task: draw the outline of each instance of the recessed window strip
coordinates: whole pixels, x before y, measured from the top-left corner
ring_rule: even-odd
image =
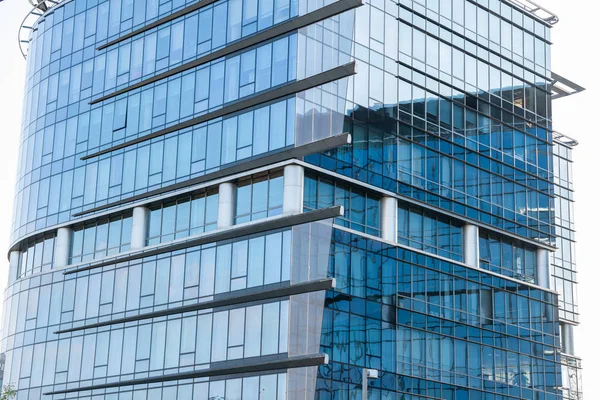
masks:
[[[338,230],[350,233],[353,235],[363,237],[369,240],[373,240],[385,243],[398,248],[421,254],[427,257],[462,266],[463,267],[483,273],[505,280],[517,283],[523,287],[534,288],[558,295],[556,290],[540,286],[534,283],[524,281],[492,271],[482,269],[470,266],[462,262],[422,250],[399,243],[390,242],[369,234],[334,224],[333,226],[334,230]]]
[[[147,248],[141,251],[133,253],[127,253],[121,256],[114,257],[97,262],[83,265],[63,272],[64,275],[73,274],[119,263],[123,263],[170,252],[219,241],[231,239],[243,236],[291,226],[333,218],[343,215],[343,206],[336,206],[311,212],[286,216],[279,216],[245,224],[239,225],[205,234],[198,237],[172,242],[167,245]]]
[[[128,212],[133,207],[139,205],[150,205],[183,195],[196,194],[220,183],[225,179],[235,180],[253,173],[258,173],[265,170],[283,166],[295,159],[300,159],[307,155],[324,151],[351,143],[351,134],[343,133],[302,145],[259,155],[248,159],[229,164],[229,166],[221,170],[178,183],[154,190],[101,206],[73,214],[72,217],[82,217],[95,212],[100,212],[99,214],[67,223],[57,225],[50,229],[41,229],[19,239],[11,244],[9,251],[18,250],[20,245],[31,238],[37,238],[62,227],[73,227],[78,224],[99,220]],[[113,208],[113,212],[108,211]]]
[[[529,243],[537,247],[552,251],[556,251],[556,247],[508,232],[495,227],[470,218],[463,215],[456,214],[447,210],[433,206],[425,202],[393,192],[372,185],[359,180],[342,175],[338,173],[304,161],[297,161],[298,164],[304,166],[307,170],[311,170],[320,173],[324,173],[333,178],[344,180],[358,186],[366,188],[376,193],[387,196],[394,197],[407,203],[416,205],[424,209],[428,209],[447,216],[479,226],[491,231],[516,239],[525,243]]]
[[[355,62],[346,64],[304,79],[287,84],[245,100],[231,104],[220,109],[169,127],[105,149],[82,157],[81,160],[86,160],[140,143],[183,129],[245,109],[303,91],[356,74]]]
[[[233,182],[250,175],[280,168],[294,163],[294,159],[290,158],[253,168],[244,169],[238,172],[221,177],[191,185],[186,185],[177,190],[173,190],[167,193],[163,193],[150,197],[142,196],[142,201],[127,205],[117,206],[109,210],[103,210],[99,213],[61,223],[47,228],[43,228],[33,232],[14,241],[10,244],[9,251],[18,251],[21,244],[32,238],[41,238],[50,233],[54,234],[60,228],[70,228],[75,230],[83,224],[101,221],[105,219],[124,215],[130,213],[134,207],[141,206],[153,208],[153,206],[174,200],[178,200],[183,197],[196,195],[204,192],[208,190],[216,189],[221,183],[229,182]]]

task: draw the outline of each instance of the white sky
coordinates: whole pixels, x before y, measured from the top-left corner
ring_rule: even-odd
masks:
[[[593,0],[534,0],[541,5],[557,14],[561,19],[552,31],[553,50],[552,65],[553,71],[587,88],[584,93],[555,101],[553,111],[554,129],[578,140],[580,144],[575,151],[575,186],[577,241],[576,249],[579,273],[579,300],[582,324],[576,328],[576,354],[583,358],[584,372],[584,392],[587,398],[593,398],[595,393],[600,393],[600,345],[596,338],[600,335],[600,323],[598,319],[600,300],[600,278],[599,260],[594,256],[600,229],[600,218],[596,207],[600,199],[600,166],[593,160],[600,159],[599,122],[594,122],[594,118],[600,117],[600,108],[597,100],[600,95],[600,57],[598,51],[600,44],[600,2]],[[4,195],[0,197],[0,254],[7,249],[12,215],[13,196],[20,130],[25,63],[19,51],[17,37],[18,29],[30,6],[26,0],[5,0],[0,3],[0,136],[4,137],[0,146],[0,164],[2,168],[0,183]],[[0,258],[0,289],[5,288],[8,262],[5,256]]]

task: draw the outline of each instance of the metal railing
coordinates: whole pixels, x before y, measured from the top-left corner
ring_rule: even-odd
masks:
[[[550,11],[537,4],[530,0],[505,0],[506,2],[514,5],[524,10],[545,22],[550,25],[556,24],[559,20],[558,16]]]
[[[555,131],[553,131],[553,140],[567,146],[572,148],[573,147],[577,146],[579,143],[577,140],[570,137],[559,132]]]
[[[31,35],[34,29],[34,26],[38,19],[47,11],[61,3],[64,0],[42,0],[38,2],[34,2],[34,0],[28,0],[34,7],[26,16],[20,26],[18,33],[19,48],[24,58],[27,58],[28,47],[31,40]]]

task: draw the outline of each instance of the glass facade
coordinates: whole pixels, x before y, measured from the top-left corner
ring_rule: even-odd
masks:
[[[280,173],[272,173],[270,174],[253,176],[248,179],[238,182],[236,190],[236,198],[235,223],[237,224],[282,214],[283,198],[283,175]]]
[[[517,278],[528,282],[537,283],[536,275],[537,255],[534,248],[505,239],[496,235],[484,234],[480,234],[480,267],[486,269]]]
[[[216,217],[218,202],[218,193],[212,193],[208,192],[191,196],[187,196],[168,203],[162,203],[154,208],[151,208],[150,213],[147,240],[147,244],[153,244],[172,241],[178,239],[210,231],[216,229]]]
[[[120,216],[106,221],[99,221],[83,227],[79,229],[74,228],[71,241],[70,263],[76,263],[93,259],[99,258],[129,250],[130,246],[131,231],[132,220],[131,216]]]
[[[336,219],[336,224],[370,234],[379,236],[380,211],[379,202],[379,198],[368,193],[358,188],[345,185],[343,181],[335,182],[319,177],[306,176],[305,181],[304,196],[304,206],[306,210],[311,210],[329,207],[335,205],[340,205],[344,207],[344,215]]]
[[[581,395],[581,363],[574,350],[572,332],[579,319],[574,248],[572,165],[574,143],[552,130],[551,23],[508,0],[329,0],[316,2],[292,0],[65,0],[38,8],[28,44],[25,93],[2,336],[0,350],[6,353],[5,383],[15,384],[19,399],[155,400],[159,399],[326,400],[363,398],[362,378],[368,380],[367,399],[443,400],[578,399]],[[377,378],[365,378],[364,369],[377,370]]]

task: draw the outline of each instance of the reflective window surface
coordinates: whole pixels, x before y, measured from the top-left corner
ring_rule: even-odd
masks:
[[[398,31],[396,18],[408,9],[389,9],[384,2],[357,9],[356,59],[361,74],[350,82],[353,88],[345,99],[348,119],[344,130],[353,133],[352,151],[340,150],[330,152],[336,160],[315,157],[312,161],[326,168],[429,203],[529,238],[548,242],[553,232],[549,213],[543,211],[551,208],[550,139],[546,110],[550,98],[547,78],[520,66],[503,72],[497,69],[507,64],[501,54],[496,55],[446,29],[419,18],[420,30],[413,28],[410,32]],[[410,49],[411,63],[395,62],[406,43],[423,52],[422,62]],[[442,156],[447,156],[445,168],[440,165]],[[410,161],[409,166],[401,161],[403,156]],[[451,71],[461,74],[462,78],[452,76]],[[406,41],[398,40],[399,36],[412,38]],[[428,64],[425,56],[431,56],[432,62]],[[465,82],[465,76],[476,81]],[[420,32],[414,38],[411,31]],[[348,164],[339,164],[340,159]]]
[[[346,82],[339,81],[322,89],[323,99],[301,92],[285,101],[281,99],[198,125],[142,144],[83,162],[80,158],[97,150],[157,131],[236,102],[257,92],[269,91],[286,83],[305,78],[351,61],[349,55],[306,39],[309,29],[293,33],[183,72],[92,106],[88,102],[103,93],[104,84],[113,82],[113,64],[125,72],[116,74],[117,88],[125,87],[118,78],[128,75],[133,67],[126,63],[135,58],[124,49],[97,52],[94,41],[95,30],[91,27],[84,50],[74,51],[72,56],[62,56],[60,43],[52,40],[54,29],[46,28],[48,23],[64,24],[59,18],[72,18],[74,12],[86,15],[82,20],[86,27],[97,22],[96,5],[76,10],[66,3],[47,16],[36,33],[29,58],[30,68],[41,68],[30,76],[25,107],[21,149],[24,155],[20,163],[13,234],[15,238],[52,225],[68,221],[73,212],[101,205],[209,172],[226,164],[294,144],[295,132],[300,144],[341,131],[340,117],[331,114],[344,106],[326,101],[331,92],[346,92]],[[271,20],[268,2],[249,2],[246,12],[258,6],[258,14],[247,21],[250,32],[257,19]],[[273,7],[273,22],[295,14],[294,6],[276,1]],[[37,47],[42,51],[44,41],[57,43],[52,58],[42,62]],[[318,4],[301,4],[298,13],[302,14],[322,6]],[[103,7],[120,7],[120,1],[101,2]],[[214,6],[225,10],[228,2]],[[343,28],[352,31],[352,21]],[[177,157],[164,157],[173,152],[177,152]],[[316,111],[319,124],[313,126]],[[126,40],[121,46],[130,46]]]
[[[86,261],[111,255],[129,250],[131,234],[132,218],[130,215],[121,217],[113,218],[107,221],[99,221],[93,224],[87,224],[82,228],[73,230],[71,242],[71,251],[69,261],[70,264]]]
[[[430,212],[406,205],[401,205],[398,209],[398,242],[402,244],[436,254],[459,261],[463,261],[463,239],[462,226],[458,223],[446,217]]]
[[[23,226],[19,231],[23,233],[41,226],[69,220],[71,207],[87,208],[97,201],[104,203],[108,200],[112,201],[142,192],[149,188],[164,186],[217,170],[223,165],[286,147],[294,144],[295,99],[291,98],[246,111],[222,120],[211,121],[179,132],[177,136],[168,136],[142,145],[138,148],[116,153],[109,158],[94,160],[74,169],[67,169],[58,175],[45,178],[23,191],[22,195],[38,193],[38,202],[46,202],[39,208],[34,204],[16,203],[15,221],[38,220]],[[58,123],[56,129],[55,143],[62,148],[63,142],[73,147],[77,124],[75,120],[73,125]],[[74,148],[65,153],[72,162]]]
[[[51,237],[34,240],[28,240],[21,246],[21,255],[19,261],[19,267],[17,275],[22,277],[51,269],[54,261],[54,254],[55,238],[53,234]]]
[[[383,376],[372,388],[377,393],[394,398],[394,393],[427,394],[436,398],[469,398],[469,393],[482,399],[494,392],[504,399],[507,393],[520,398],[535,398],[539,390],[547,390],[547,385],[560,382],[560,367],[556,350],[558,343],[558,317],[556,307],[556,295],[512,281],[403,249],[391,249],[386,245],[372,242],[353,234],[335,230],[330,269],[337,282],[336,290],[327,294],[321,345],[331,358],[334,364],[320,367],[321,381],[318,392],[324,396],[346,396],[355,392],[355,386],[343,384],[345,374],[358,374],[362,367],[378,369]],[[385,379],[386,373],[394,371],[402,379]],[[336,366],[340,362],[345,368]]]
[[[379,198],[366,192],[365,190],[346,184],[340,181],[335,181],[323,176],[309,176],[305,176],[304,203],[305,209],[312,210],[340,205],[344,207],[344,215],[335,219],[336,224],[373,235],[380,236],[380,207]]]
[[[372,0],[340,14],[326,14],[354,4],[346,1],[219,0],[102,49],[96,48],[198,2],[190,0],[73,0],[60,3],[42,15],[32,30],[28,59],[11,247],[10,283],[5,292],[4,326],[0,350],[6,354],[5,382],[16,384],[20,398],[137,400],[174,399],[352,399],[362,397],[360,382],[363,368],[376,368],[380,377],[370,382],[369,399],[558,400],[580,389],[571,377],[581,369],[572,355],[562,355],[559,324],[578,321],[574,243],[571,147],[556,142],[552,132],[550,26],[502,0]],[[304,212],[343,205],[341,217],[286,227],[287,218],[253,223],[284,212],[284,166],[290,162],[304,168],[303,197]],[[398,197],[398,243],[381,241],[382,196]],[[464,266],[463,224],[479,225],[480,268]],[[216,231],[220,183],[235,184],[235,198],[226,203],[237,227]],[[347,132],[353,142],[324,152],[300,156],[292,149]],[[550,289],[538,287],[537,251],[542,244],[560,247],[551,256]],[[68,268],[55,268],[54,260],[67,257],[56,238],[58,226],[72,230]],[[329,364],[290,368],[290,360],[314,361],[320,352],[328,356]],[[236,50],[201,65],[188,64],[223,48]],[[242,40],[272,33],[276,36],[251,47],[237,47]],[[149,207],[148,219],[134,222],[134,206]],[[210,243],[198,236],[212,231],[228,239]],[[207,372],[214,376],[181,380],[177,374]],[[118,386],[123,381],[148,378],[162,382]],[[132,237],[143,237],[147,248],[131,250]],[[335,289],[314,290],[328,278],[335,278]],[[90,391],[77,389],[104,383],[117,387]],[[43,395],[64,388],[76,390],[72,394]],[[281,368],[264,371],[268,362],[280,362]],[[189,121],[214,112],[202,124]],[[316,9],[311,24],[302,17]],[[279,227],[262,232],[269,222]],[[79,214],[97,206],[103,210]]]
[[[199,380],[195,383],[183,381],[166,382],[158,387],[148,388],[129,387],[118,390],[119,398],[142,400],[150,399],[155,400],[188,399],[259,399],[263,395],[267,398],[275,400],[283,400],[287,399],[286,393],[287,385],[285,373],[266,374],[228,379]],[[74,399],[89,399],[89,395],[78,395],[69,395]],[[32,389],[29,393],[36,396],[39,390]]]
[[[136,326],[115,328],[96,333],[53,341],[40,345],[23,347],[23,356],[30,359],[33,351],[46,347],[46,355],[36,353],[36,362],[43,363],[33,369],[31,364],[21,364],[20,373],[21,378],[30,377],[35,386],[68,382],[144,372],[160,371],[191,366],[208,366],[214,362],[277,354],[287,351],[288,301],[261,304],[224,311],[174,318],[160,322],[141,322]],[[71,355],[65,356],[64,352],[71,348]],[[51,363],[58,359],[57,366]]]
[[[521,280],[533,283],[537,283],[537,256],[535,248],[528,247],[506,238],[502,238],[497,235],[486,233],[480,233],[480,268],[517,278]]]
[[[28,304],[32,311],[26,319],[5,320],[5,334],[21,336],[25,330],[38,329],[35,337],[53,339],[54,333],[38,331],[46,326],[57,328],[59,324],[88,321],[125,312],[131,315],[178,306],[191,301],[209,301],[213,296],[233,291],[290,281],[291,255],[291,232],[287,229],[187,249],[183,251],[168,253],[149,259],[134,261],[126,265],[108,267],[103,271],[95,268],[89,275],[53,283],[45,282],[41,287],[39,274],[28,288],[16,286],[14,296],[9,298],[11,318],[19,313],[18,307]],[[31,296],[27,304],[27,295],[29,289],[37,294]],[[23,295],[24,303],[19,306],[19,292]],[[63,276],[62,271],[57,271],[58,276]]]
[[[273,1],[239,0],[232,0],[210,5],[175,20],[136,36],[131,40],[123,41],[119,45],[110,47],[105,53],[106,59],[100,63],[105,70],[106,78],[100,91],[93,90],[93,94],[108,94],[114,90],[150,77],[210,53],[242,38],[256,33],[295,16],[298,11],[295,2],[277,0],[274,8]],[[250,53],[243,56],[244,74],[253,81],[254,63],[250,61],[256,57]],[[280,50],[282,46],[277,44],[274,56],[281,61]],[[264,55],[271,50],[261,49],[258,54]],[[242,8],[246,16],[242,22]],[[260,8],[260,18],[257,14]],[[267,77],[263,73],[261,78]],[[83,69],[87,67],[84,62]],[[233,63],[239,63],[239,59]]]
[[[284,84],[295,79],[297,44],[297,35],[290,35],[245,51],[241,54],[225,57],[144,86],[143,90],[138,89],[119,96],[117,100],[107,100],[96,106],[89,112],[81,115],[79,120],[87,125],[77,125],[77,144],[75,151],[91,151],[127,136],[137,136],[213,111],[247,96]],[[51,110],[37,110],[42,114]],[[113,120],[112,127],[108,122]]]
[[[406,249],[401,249],[340,230],[335,230],[329,253],[329,275],[336,278],[337,287],[326,295],[320,348],[330,356],[330,364],[320,368],[317,393],[344,393],[344,386],[330,385],[343,379],[339,371],[372,367],[395,377],[391,384],[382,382],[373,389],[403,392],[405,386],[396,386],[397,378],[443,383],[451,393],[464,386],[489,393],[511,393],[528,398],[560,378],[557,300],[553,293]],[[149,312],[152,304],[173,306],[199,295],[213,295],[252,286],[286,281],[287,277],[260,270],[264,262],[289,272],[289,230],[267,234],[190,249],[184,254],[172,253],[144,263],[116,264],[104,271],[92,270],[90,275],[65,279],[60,272],[55,273],[61,280],[41,284],[40,276],[24,278],[21,292],[14,285],[8,300],[13,312],[5,314],[12,349],[7,356],[10,379],[31,382],[32,387],[78,381],[84,384],[96,378],[147,371],[175,372],[188,366],[240,358],[261,357],[285,352],[288,345],[291,307],[286,300],[275,300],[241,306],[176,315],[166,319],[142,320],[128,324],[57,336],[53,331],[59,326],[64,329],[73,326],[70,322],[85,319],[85,323],[97,322],[100,315],[116,318],[127,310]],[[276,249],[283,244],[282,259],[273,256]],[[57,357],[69,350],[72,357]],[[30,363],[32,359],[49,361]]]
[[[218,193],[212,191],[195,195],[189,197],[180,198],[175,201],[167,202],[155,207],[151,207],[147,239],[147,244],[150,245],[174,240],[189,236],[193,236],[216,229],[217,217]]]
[[[236,194],[236,209],[234,223],[238,224],[281,214],[283,209],[283,176],[281,172],[254,176],[250,179],[241,180],[237,183]]]
[[[566,145],[555,142],[554,147],[554,177],[556,197],[554,203],[554,218],[556,225],[557,236],[555,240],[558,248],[556,252],[551,253],[551,266],[552,270],[551,286],[560,293],[559,300],[561,318],[570,321],[579,321],[579,315],[577,283],[578,277],[576,265],[575,247],[573,184],[573,160],[573,149]]]

